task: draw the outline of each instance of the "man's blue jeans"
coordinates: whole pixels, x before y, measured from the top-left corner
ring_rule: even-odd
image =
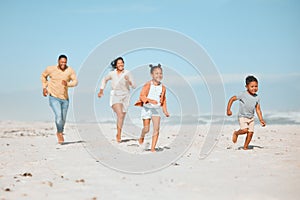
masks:
[[[55,115],[55,120],[57,131],[57,133],[63,133],[64,129],[64,127],[66,120],[69,103],[69,100],[60,99],[52,96],[49,96],[49,102],[50,106],[52,109]]]

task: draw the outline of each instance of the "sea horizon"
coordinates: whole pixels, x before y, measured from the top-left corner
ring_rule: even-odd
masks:
[[[176,115],[172,115],[168,118],[162,116],[162,123],[169,125],[176,125],[180,124],[187,125],[191,125],[195,124],[202,125],[208,125],[212,123],[220,125],[233,125],[238,124],[238,116],[234,115],[229,117],[225,115],[211,115],[207,113],[200,115],[190,115],[186,116]],[[264,119],[268,125],[300,125],[300,112],[294,112],[287,111],[289,112],[274,112],[272,113],[268,112],[264,113]],[[114,118],[105,118],[90,120],[75,120],[72,115],[67,121],[67,125],[69,123],[73,124],[80,123],[80,124],[85,123],[103,123],[108,124],[113,123],[114,125],[115,121]],[[31,119],[24,120],[16,119],[0,119],[0,122],[8,122],[15,123],[19,122],[24,123],[43,122],[46,123],[50,122],[54,122],[54,119],[43,119],[39,120]],[[129,119],[132,123],[137,124],[141,124],[141,120],[138,116],[133,119]],[[255,124],[260,124],[257,117],[255,114]],[[129,116],[128,118],[124,120],[128,120]]]

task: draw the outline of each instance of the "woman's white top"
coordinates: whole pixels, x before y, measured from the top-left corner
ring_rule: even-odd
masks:
[[[129,93],[130,89],[129,81],[125,80],[125,76],[128,76],[129,80],[132,84],[131,88],[135,88],[135,84],[133,80],[133,78],[131,74],[128,70],[124,70],[119,74],[118,74],[116,69],[112,71],[108,73],[109,74],[102,79],[100,90],[105,88],[108,81],[111,80],[111,86],[112,90],[116,93]]]

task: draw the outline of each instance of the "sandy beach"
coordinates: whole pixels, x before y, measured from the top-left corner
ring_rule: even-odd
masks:
[[[66,127],[65,144],[61,145],[56,144],[55,128],[53,122],[37,122],[31,123],[7,121],[2,121],[0,127],[0,199],[98,199],[126,199],[130,200],[147,199],[236,199],[258,199],[275,200],[279,199],[292,200],[297,199],[300,194],[300,145],[300,139],[299,135],[300,125],[268,125],[264,128],[256,126],[256,132],[250,145],[251,149],[246,151],[241,149],[244,141],[244,136],[239,137],[237,144],[232,144],[231,140],[232,132],[238,126],[230,125],[225,125],[221,133],[217,144],[209,156],[204,159],[199,159],[199,154],[205,137],[201,134],[197,135],[189,149],[177,160],[167,167],[152,173],[140,174],[123,173],[109,168],[93,158],[85,147],[86,143],[77,133],[75,124],[68,123]],[[114,143],[114,132],[113,125],[103,126],[107,133],[108,141],[112,140],[113,146],[122,150],[137,154],[150,153],[144,150],[139,152],[137,142],[134,138],[124,136],[124,142],[120,144]],[[165,153],[173,148],[172,143],[172,127],[166,127],[160,136],[158,145]],[[207,131],[208,125],[201,125],[200,130]]]

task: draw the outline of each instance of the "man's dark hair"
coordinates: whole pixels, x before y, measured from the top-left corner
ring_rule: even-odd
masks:
[[[62,54],[60,56],[59,54],[58,60],[62,59],[60,58],[65,58],[67,61],[67,56]]]
[[[258,83],[257,77],[256,79],[255,77],[251,75],[246,77],[246,82],[245,80],[246,84],[247,85],[252,82],[257,82]]]

